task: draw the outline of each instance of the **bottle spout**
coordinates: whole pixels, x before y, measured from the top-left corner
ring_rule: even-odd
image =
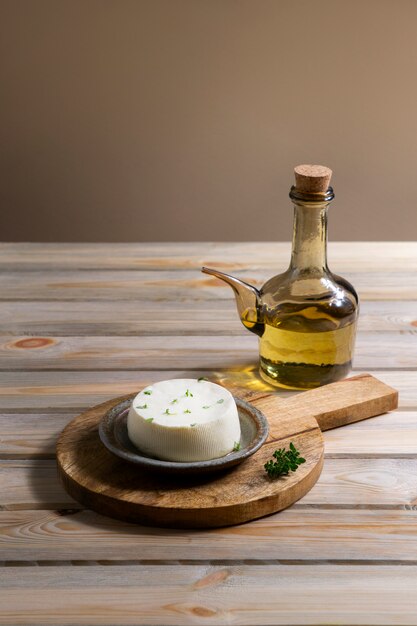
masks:
[[[235,297],[239,316],[245,328],[259,335],[263,334],[263,325],[260,318],[261,304],[261,299],[260,292],[253,286],[241,280],[230,275],[211,268],[202,267],[201,271],[222,280],[232,287]]]

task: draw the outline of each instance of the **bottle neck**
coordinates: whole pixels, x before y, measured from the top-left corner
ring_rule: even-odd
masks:
[[[292,250],[290,269],[302,272],[310,271],[316,273],[324,273],[328,270],[327,265],[327,212],[328,202],[303,204],[298,202],[294,206],[294,220]]]

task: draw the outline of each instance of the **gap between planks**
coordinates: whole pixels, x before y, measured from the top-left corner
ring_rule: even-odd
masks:
[[[417,566],[417,560],[379,560],[375,559],[367,560],[327,559],[320,560],[316,559],[305,560],[283,559],[254,559],[250,558],[244,559],[202,559],[190,560],[178,559],[128,560],[123,559],[107,560],[98,558],[96,559],[78,559],[64,560],[60,559],[19,561],[15,559],[0,562],[0,568],[18,567],[23,568],[46,567],[111,567],[159,567],[168,565],[181,566],[211,566],[215,567],[258,566],[317,566],[336,565],[349,567],[384,566]]]

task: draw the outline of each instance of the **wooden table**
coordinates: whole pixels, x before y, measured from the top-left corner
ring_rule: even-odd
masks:
[[[369,371],[400,391],[400,411],[326,433],[326,459],[322,477],[310,493],[289,510],[245,525],[212,531],[175,531],[124,524],[83,509],[66,494],[57,481],[53,450],[58,432],[81,410],[111,397],[135,391],[140,384],[175,376],[208,374],[231,384],[256,385],[257,338],[243,329],[236,314],[231,289],[199,272],[200,265],[217,266],[257,285],[287,266],[290,245],[262,243],[226,244],[169,244],[134,245],[4,244],[0,246],[0,324],[2,332],[0,394],[0,623],[29,625],[64,624],[148,625],[195,624],[294,625],[331,624],[358,625],[417,625],[417,243],[336,243],[328,247],[331,268],[354,282],[362,301],[354,371]]]

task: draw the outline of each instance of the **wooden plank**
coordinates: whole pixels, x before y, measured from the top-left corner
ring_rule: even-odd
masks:
[[[157,305],[151,301],[141,302],[139,310],[137,302],[125,301],[121,304],[113,301],[67,301],[64,306],[60,301],[0,301],[0,334],[13,335],[39,334],[43,336],[114,335],[128,336],[133,335],[244,335],[248,332],[239,321],[232,293],[229,300],[225,299],[220,306],[216,300],[177,302],[172,302],[167,306]],[[362,301],[358,327],[358,333],[382,331],[388,332],[407,331],[417,332],[417,306],[415,301]]]
[[[66,493],[58,480],[55,462],[47,460],[43,461],[14,461],[0,461],[0,509],[6,508],[11,510],[20,509],[30,509],[80,507]],[[51,506],[45,507],[47,501],[51,502]]]
[[[90,370],[145,369],[167,369],[180,368],[193,369],[225,367],[245,367],[258,359],[258,336],[248,333],[243,337],[237,336],[227,337],[183,336],[177,337],[64,337],[46,338],[28,337],[22,338],[2,337],[0,343],[0,369],[6,370],[19,369],[35,369],[74,370],[85,369]],[[417,344],[417,334],[415,338]]]
[[[325,451],[327,457],[350,456],[385,457],[392,456],[398,458],[404,457],[417,458],[417,411],[395,411],[378,416],[360,423],[351,424],[340,429],[333,429],[324,433]]]
[[[104,401],[112,397],[135,392],[140,387],[155,381],[170,378],[180,377],[186,374],[180,370],[171,371],[129,372],[3,372],[0,377],[0,410],[10,409],[27,410],[31,411],[38,410],[81,409]]]
[[[321,477],[318,482],[302,501],[303,505],[326,505],[330,507],[343,507],[356,506],[360,508],[406,505],[414,505],[417,498],[417,490],[416,459],[398,459],[394,458],[382,459],[326,459],[325,466]]]
[[[36,414],[28,413],[0,414],[0,458],[6,459],[27,458],[54,458],[56,440],[63,427],[77,415],[74,413]]]
[[[240,322],[233,297],[223,301],[221,308],[215,300],[180,302],[171,302],[168,306],[149,301],[139,303],[132,301],[117,302],[113,301],[79,301],[63,303],[59,301],[7,301],[0,302],[0,334],[22,335],[27,334],[40,334],[44,336],[65,335],[120,335],[124,336],[137,335],[222,335],[233,334],[242,335],[248,332]],[[413,329],[408,320],[408,310],[414,319],[413,310],[417,309],[412,301],[409,307],[405,306],[405,315],[400,315],[401,304],[393,314],[388,313],[380,324],[383,330],[392,329]],[[372,314],[372,321],[366,322],[367,326],[375,326],[380,316]],[[390,302],[389,305],[398,303]]]
[[[325,564],[312,570],[311,565],[216,565],[198,564],[181,566],[169,565],[126,566],[32,567],[5,567],[0,583],[1,623],[10,626],[29,623],[33,626],[50,624],[71,625],[138,625],[234,624],[238,626],[288,626],[334,624],[349,626],[415,626],[417,610],[417,565],[388,566]]]
[[[38,412],[65,411],[85,408],[117,396],[135,392],[142,386],[160,380],[190,376],[190,372],[185,370],[163,370],[139,371],[96,371],[28,372],[2,372],[0,378],[0,411],[19,411]],[[238,393],[239,387],[256,391],[270,391],[270,386],[260,380],[256,373],[256,366],[243,369],[196,370],[192,372],[192,377],[209,376],[215,382],[221,382]],[[417,408],[417,395],[416,372],[404,370],[369,370],[368,372],[399,391],[399,402],[401,409]],[[275,392],[283,398],[291,396],[293,392],[283,391]]]
[[[189,336],[119,337],[107,336],[68,337],[2,336],[0,342],[0,370],[43,369],[66,370],[96,370],[163,369],[184,368],[189,370],[198,369],[214,369],[231,367],[242,368],[256,365],[258,358],[258,337],[247,332],[244,336]],[[387,368],[409,369],[417,367],[417,334],[383,333],[362,333],[357,336],[354,363],[354,369]]]
[[[332,508],[399,508],[415,504],[417,497],[417,483],[416,460],[391,458],[385,459],[372,458],[368,459],[356,458],[331,458],[326,460],[321,477],[311,491],[300,501],[305,506],[326,506]],[[58,481],[55,462],[51,460],[2,460],[0,464],[0,507],[9,510],[34,509],[69,508],[77,507],[73,499],[68,496]],[[263,472],[262,462],[259,471]]]
[[[330,457],[355,457],[359,456],[376,457],[394,456],[398,458],[417,456],[417,411],[400,411],[382,415],[360,423],[344,427],[342,431],[336,429],[324,432],[325,446],[325,456]],[[53,458],[55,454],[55,445],[57,437],[66,424],[77,415],[73,413],[6,413],[0,414],[0,458],[6,459],[27,458]]]
[[[59,511],[41,510],[0,511],[0,553],[2,561],[72,561],[80,560],[107,561],[232,560],[326,561],[330,560],[379,561],[399,560],[416,563],[417,510],[350,510],[308,509],[295,506],[284,511],[247,524],[229,527],[214,532],[209,530],[184,531],[137,526],[108,518],[87,510],[66,509]]]
[[[284,242],[216,242],[108,243],[0,243],[0,268],[10,270],[41,270],[80,269],[84,270],[107,269],[127,270],[132,269],[155,270],[167,269],[174,270],[185,270],[203,265],[216,266],[230,272],[242,269],[269,269],[274,274],[288,267],[291,246],[290,241]],[[336,272],[349,271],[402,271],[406,268],[410,270],[417,270],[417,242],[332,242],[328,243],[328,255],[330,267]]]
[[[156,302],[159,307],[162,303],[195,300],[228,300],[232,298],[231,289],[224,282],[202,274],[199,266],[191,271],[187,270],[177,273],[168,270],[162,271],[139,271],[135,270],[117,271],[19,271],[0,274],[0,300],[57,300],[62,301],[85,300],[118,301],[122,307],[122,300],[139,302],[148,301]],[[354,285],[362,300],[417,300],[417,272],[406,268],[399,272],[389,271],[343,272],[344,277]],[[266,280],[271,277],[271,272],[263,270],[241,270],[234,272],[236,276],[257,287],[261,287]]]

